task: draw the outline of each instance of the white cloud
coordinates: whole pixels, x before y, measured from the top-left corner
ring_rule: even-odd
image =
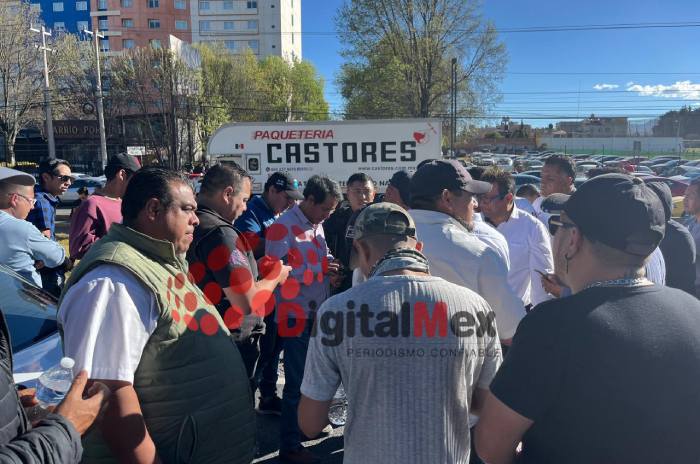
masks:
[[[700,84],[691,82],[692,81],[679,81],[670,85],[656,84],[658,85],[644,85],[636,84],[628,85],[626,90],[632,92],[637,92],[639,96],[650,96],[668,98],[700,99]]]
[[[619,85],[615,84],[610,84],[605,83],[601,84],[597,84],[592,87],[596,90],[611,90],[615,89],[619,87]]]
[[[629,87],[635,84],[634,83],[633,81],[629,81],[626,85],[626,87]]]

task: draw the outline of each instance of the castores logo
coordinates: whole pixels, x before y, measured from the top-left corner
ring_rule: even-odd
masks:
[[[270,290],[257,290],[252,300],[252,314],[261,317],[269,316],[277,307],[278,333],[285,337],[294,337],[302,334],[309,319],[313,321],[311,336],[321,335],[323,344],[330,347],[340,345],[346,337],[388,338],[393,337],[446,337],[451,334],[457,337],[496,337],[495,318],[493,311],[475,312],[459,311],[450,315],[446,302],[435,302],[430,309],[428,302],[404,302],[397,311],[386,310],[375,312],[364,302],[347,301],[343,309],[325,311],[317,318],[318,301],[310,301],[306,310],[294,300],[300,296],[303,288],[318,284],[323,284],[330,268],[325,246],[312,232],[295,225],[290,228],[276,222],[266,230],[265,240],[272,242],[286,240],[291,244],[286,257],[266,256],[257,262],[261,280],[276,280],[282,269],[281,257],[297,274],[302,271],[300,279],[291,275],[279,288],[280,302]],[[254,285],[253,275],[246,265],[246,255],[256,248],[260,239],[255,233],[245,233],[237,240],[236,249],[232,250],[222,244],[210,252],[206,263],[196,262],[190,265],[188,275],[180,274],[168,279],[167,303],[171,305],[171,318],[177,323],[183,320],[188,329],[210,335],[217,333],[220,324],[212,314],[206,313],[198,320],[193,317],[198,305],[197,295],[186,287],[186,281],[201,288],[205,301],[213,305],[219,305],[224,297],[221,285],[212,280],[201,287],[207,272],[219,272],[231,263],[235,266],[229,273],[229,286],[236,294],[245,295]],[[223,314],[223,323],[231,330],[240,329],[244,319],[243,309],[231,304]],[[371,356],[363,350],[357,350],[352,356]],[[299,246],[307,248],[303,253]]]

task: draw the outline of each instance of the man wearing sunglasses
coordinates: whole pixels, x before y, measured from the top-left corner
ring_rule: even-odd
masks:
[[[59,201],[58,196],[66,192],[73,181],[70,164],[66,160],[58,159],[48,159],[42,161],[39,166],[39,183],[35,189],[36,204],[27,217],[28,221],[32,223],[46,237],[55,241],[55,227],[56,211]],[[42,282],[42,288],[57,297],[60,295],[65,269],[61,268],[53,268],[45,264],[39,270]]]
[[[520,323],[507,356],[491,384],[476,431],[476,449],[482,459],[490,463],[625,463],[648,462],[681,463],[697,461],[697,432],[700,428],[700,415],[687,412],[700,410],[700,397],[697,392],[700,376],[700,301],[685,292],[653,283],[645,277],[644,266],[665,235],[666,217],[660,198],[640,179],[623,174],[606,174],[585,182],[571,195],[558,195],[561,215],[551,221],[556,276],[573,291],[571,296],[547,301],[535,307]]]
[[[10,168],[0,168],[0,238],[5,246],[0,247],[0,263],[9,267],[41,288],[42,280],[34,265],[35,261],[41,261],[50,267],[60,266],[66,259],[65,251],[60,245],[41,234],[34,226],[25,220],[35,202],[33,187],[35,179],[30,175]]]

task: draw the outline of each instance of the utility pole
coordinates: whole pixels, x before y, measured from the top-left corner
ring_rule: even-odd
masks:
[[[103,171],[107,163],[107,158],[106,135],[104,119],[103,98],[103,93],[101,79],[100,58],[99,39],[106,37],[97,29],[94,31],[85,30],[83,31],[94,38],[96,61],[96,82],[97,112],[100,140],[100,163]]]
[[[30,27],[30,31],[41,34],[42,44],[41,46],[36,45],[38,49],[42,50],[43,54],[44,90],[45,123],[47,140],[48,144],[49,158],[55,159],[56,157],[51,106],[49,74],[48,68],[47,53],[52,51],[46,44],[46,37],[52,35],[51,32],[47,32],[44,25],[42,25],[40,30]]]
[[[457,59],[452,57],[451,64],[451,113],[450,136],[450,157],[455,158],[454,148],[456,139],[457,107]]]

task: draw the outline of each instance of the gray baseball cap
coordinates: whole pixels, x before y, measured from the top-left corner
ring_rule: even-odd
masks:
[[[17,170],[10,168],[0,167],[0,182],[5,182],[18,185],[32,186],[36,184],[35,178],[31,175],[27,173]]]

